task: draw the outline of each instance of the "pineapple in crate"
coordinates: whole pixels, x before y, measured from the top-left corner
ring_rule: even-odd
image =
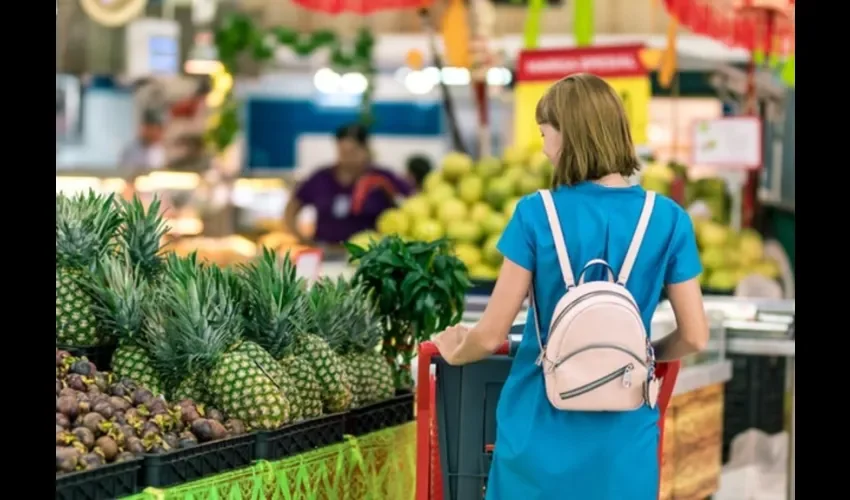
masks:
[[[98,328],[111,338],[118,339],[119,344],[112,356],[112,372],[120,378],[128,378],[142,385],[156,395],[164,394],[164,389],[157,370],[143,344],[144,315],[146,310],[144,305],[151,295],[151,287],[142,277],[138,267],[132,267],[124,256],[105,256],[101,260],[92,280],[86,283],[86,287],[94,299],[93,310],[98,319]]]
[[[323,407],[321,389],[314,369],[308,360],[294,355],[295,319],[305,314],[307,304],[304,298],[305,283],[296,277],[295,267],[287,254],[281,260],[274,251],[264,248],[261,257],[250,263],[242,266],[239,273],[242,305],[245,322],[245,337],[253,341],[251,349],[262,351],[276,360],[283,373],[281,385],[291,404],[293,421],[321,416]]]
[[[351,386],[352,394],[352,408],[390,398],[394,395],[394,381],[391,367],[377,349],[382,339],[382,332],[375,308],[367,290],[363,286],[353,285],[342,279],[335,280],[321,279],[310,291],[310,316],[315,323],[315,331],[319,332],[337,355],[345,375]]]
[[[112,371],[121,378],[128,378],[142,384],[155,394],[163,394],[164,389],[143,340],[144,305],[149,299],[164,266],[164,260],[161,252],[160,241],[168,229],[160,213],[160,201],[155,197],[147,210],[138,198],[120,202],[123,223],[118,232],[118,255],[109,255],[102,258],[94,277],[87,285],[90,294],[95,300],[94,310],[98,319],[98,326],[105,330],[105,334],[117,340],[118,345],[111,359]]]
[[[100,258],[114,249],[114,237],[121,222],[121,214],[115,209],[114,195],[98,195],[91,190],[87,193],[68,197],[62,194],[56,195],[56,343],[63,346],[82,347],[100,345],[105,340],[96,323],[92,298],[82,284],[91,279],[91,272]]]
[[[161,312],[147,332],[152,355],[161,373],[178,388],[174,391],[198,397],[213,404],[231,417],[241,420],[252,430],[269,430],[278,428],[289,421],[290,405],[276,381],[266,373],[258,362],[240,348],[242,341],[243,323],[227,272],[214,265],[197,265],[193,259],[170,259],[170,268],[176,268],[174,273],[165,272],[157,294],[156,307]]]

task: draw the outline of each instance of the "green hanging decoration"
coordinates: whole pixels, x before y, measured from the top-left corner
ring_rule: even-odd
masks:
[[[322,30],[307,34],[283,27],[276,27],[266,30],[260,30],[249,17],[242,14],[234,14],[225,19],[221,28],[216,33],[215,40],[220,61],[231,75],[238,74],[238,61],[245,55],[260,63],[271,60],[277,48],[282,46],[290,48],[298,57],[308,57],[320,50],[330,50],[330,66],[337,70],[362,73],[367,81],[367,86],[361,97],[360,108],[360,121],[368,125],[373,121],[372,102],[374,87],[373,82],[377,71],[373,57],[375,41],[371,31],[362,27],[349,48],[334,31]],[[210,142],[220,151],[227,147],[233,140],[239,129],[238,106],[231,92],[227,97],[217,124],[209,133]]]
[[[538,48],[541,29],[541,24],[542,14],[546,4],[545,0],[529,0],[523,34],[523,49],[534,49]]]
[[[585,47],[593,44],[595,33],[594,6],[594,0],[574,0],[574,7],[573,26],[575,41],[577,47]]]

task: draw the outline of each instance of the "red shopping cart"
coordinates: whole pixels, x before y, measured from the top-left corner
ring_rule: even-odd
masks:
[[[432,342],[424,342],[419,346],[416,404],[417,411],[416,500],[466,500],[483,497],[495,433],[495,406],[500,388],[507,376],[515,344],[507,342],[487,361],[464,367],[452,367],[440,361],[437,347]],[[660,471],[665,412],[671,398],[680,367],[680,362],[658,363],[656,370],[662,381],[658,403],[660,411],[659,425],[660,433],[658,458]],[[431,370],[435,363],[440,365],[440,370]],[[457,418],[448,418],[449,414],[455,414]]]

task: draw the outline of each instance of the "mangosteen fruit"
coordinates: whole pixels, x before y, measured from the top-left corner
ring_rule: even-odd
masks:
[[[66,446],[75,443],[76,439],[75,435],[67,431],[64,430],[56,433],[56,446]]]
[[[111,380],[111,374],[106,372],[97,372],[93,377],[94,384],[103,392],[106,392],[110,384]]]
[[[247,431],[246,427],[243,421],[236,419],[231,418],[226,421],[224,425],[231,435],[236,436],[241,435],[246,433]]]
[[[64,360],[67,358],[71,356],[69,352],[62,350],[58,350],[57,348],[56,353],[56,366],[61,366],[64,364]]]
[[[218,421],[219,422],[224,422],[225,418],[221,411],[214,408],[208,408],[206,411],[206,418]]]
[[[99,448],[106,461],[109,462],[113,461],[117,455],[119,451],[119,447],[115,440],[111,437],[107,436],[102,436],[96,440],[95,445],[96,448]]]
[[[61,389],[59,395],[60,397],[65,396],[73,396],[76,400],[78,392],[78,391],[66,386]]]
[[[185,431],[180,434],[178,438],[178,442],[176,447],[180,449],[187,448],[198,444],[198,440],[193,433],[189,431]]]
[[[64,395],[59,397],[56,403],[56,412],[65,415],[68,419],[73,420],[77,415],[79,411],[79,404],[76,398],[73,396]]]
[[[63,385],[61,380],[57,378],[56,381],[55,388],[56,386],[56,395],[58,396],[62,390],[63,389]]]
[[[97,413],[101,415],[107,419],[111,419],[114,415],[115,411],[111,404],[107,401],[103,400],[96,403],[92,406],[92,412]]]
[[[111,396],[108,400],[113,407],[117,410],[124,411],[128,410],[131,406],[130,402],[126,399],[122,397],[115,396]]]
[[[96,437],[95,436],[95,432],[85,427],[77,427],[71,432],[79,442],[86,446],[87,449],[91,449],[95,444]]]
[[[135,458],[134,454],[128,451],[123,451],[119,453],[118,453],[114,460],[116,464],[117,463],[123,462],[134,459]]]
[[[56,415],[56,426],[60,426],[64,429],[66,429],[70,427],[70,420],[65,414],[57,412]]]
[[[126,438],[125,445],[125,449],[129,452],[135,455],[139,455],[145,453],[145,447],[143,444],[142,440],[135,436],[131,436]]]
[[[199,442],[205,442],[212,441],[226,437],[227,431],[221,423],[211,419],[203,418],[194,421],[191,426],[192,433],[197,437]]]
[[[71,374],[66,377],[66,382],[69,387],[78,391],[85,392],[87,391],[88,387],[82,375],[76,374]]]
[[[134,390],[132,394],[132,401],[135,406],[144,405],[148,405],[155,397],[152,392],[144,388],[139,388]]]
[[[84,358],[82,358],[72,363],[69,369],[70,373],[77,374],[85,376],[89,376],[95,373],[96,369],[93,363]]]
[[[108,387],[106,392],[114,396],[123,397],[127,396],[132,392],[123,384],[119,382],[112,384]]]
[[[179,441],[177,434],[171,432],[167,432],[162,435],[164,441],[169,447],[173,449],[178,447]]]
[[[66,473],[73,472],[76,468],[78,464],[79,452],[75,449],[71,447],[61,446],[56,446],[56,471],[59,473]]]
[[[159,436],[162,434],[162,430],[156,422],[149,420],[143,424],[139,435],[144,439],[150,436]]]
[[[96,434],[102,433],[103,425],[106,421],[106,420],[103,416],[97,413],[89,413],[84,415],[81,422],[81,425]]]
[[[89,470],[94,469],[101,466],[105,463],[103,456],[95,452],[90,452],[80,457],[79,462],[83,470]]]
[[[61,426],[57,424],[55,427],[56,431],[56,434],[58,434],[64,431],[65,429]]]

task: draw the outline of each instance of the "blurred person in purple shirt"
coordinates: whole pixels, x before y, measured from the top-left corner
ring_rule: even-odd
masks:
[[[367,130],[361,125],[354,124],[342,127],[336,131],[337,163],[320,169],[298,185],[285,209],[284,218],[286,225],[302,242],[311,243],[297,228],[297,216],[304,206],[313,206],[317,214],[315,235],[313,239],[315,243],[335,245],[345,241],[358,232],[374,229],[377,217],[385,210],[396,206],[396,199],[410,195],[411,187],[403,179],[391,172],[371,163]]]

